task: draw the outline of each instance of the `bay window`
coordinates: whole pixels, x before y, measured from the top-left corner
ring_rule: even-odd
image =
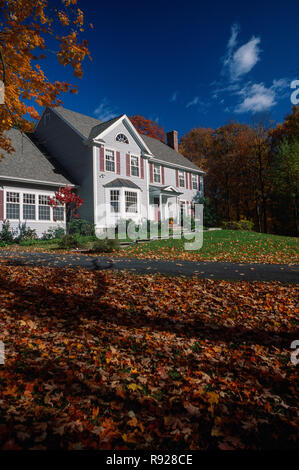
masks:
[[[120,191],[118,190],[111,190],[110,193],[110,200],[111,212],[118,213],[120,212]]]
[[[138,203],[137,196],[137,192],[125,191],[125,211],[131,213],[136,213],[138,212],[138,208],[137,203]]]

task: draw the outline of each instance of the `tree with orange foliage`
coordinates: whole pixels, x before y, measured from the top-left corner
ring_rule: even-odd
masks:
[[[213,130],[208,128],[203,128],[199,127],[191,130],[185,135],[181,138],[180,145],[180,152],[188,159],[196,164],[201,168],[205,170],[207,169],[207,157],[211,151],[212,147],[212,138]]]
[[[291,109],[291,113],[286,116],[284,121],[282,124],[278,124],[275,129],[270,131],[270,136],[272,140],[272,147],[277,150],[283,140],[287,139],[289,141],[293,140],[298,138],[299,132],[299,106],[294,105]]]
[[[22,132],[28,132],[32,130],[32,119],[39,119],[39,114],[33,105],[29,105],[28,101],[34,102],[40,106],[56,106],[63,103],[58,97],[64,92],[76,92],[76,88],[69,83],[56,81],[52,83],[47,77],[38,62],[46,58],[46,53],[53,53],[47,46],[50,40],[52,50],[55,42],[57,49],[54,53],[59,61],[63,66],[70,65],[76,77],[82,77],[82,62],[89,54],[88,45],[86,40],[79,41],[79,34],[84,31],[84,16],[82,10],[76,7],[77,0],[61,0],[59,6],[55,6],[48,0],[0,0],[1,17],[0,24],[0,79],[4,85],[4,103],[0,105],[0,147],[9,153],[13,151],[11,143],[5,132],[14,126]]]
[[[161,141],[165,144],[166,136],[164,130],[157,122],[151,120],[139,115],[136,115],[129,118],[136,129],[140,134],[148,135],[149,136]]]

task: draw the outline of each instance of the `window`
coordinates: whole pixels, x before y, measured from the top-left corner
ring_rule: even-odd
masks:
[[[49,200],[49,196],[41,195],[39,195],[39,205],[38,210],[39,216],[39,220],[50,220],[50,211]]]
[[[134,192],[125,191],[125,204],[126,212],[135,213],[137,213],[138,212],[137,207],[137,194],[138,193]]]
[[[23,219],[26,220],[35,220],[36,216],[35,211],[35,194],[30,194],[24,193],[23,196]]]
[[[107,149],[105,153],[106,167],[106,171],[115,172],[115,160],[114,151],[108,150]]]
[[[56,221],[64,221],[64,207],[62,206],[55,206],[57,207],[53,207],[53,220]]]
[[[179,170],[179,186],[181,187],[185,187],[185,176],[184,171]]]
[[[134,176],[139,176],[139,158],[136,156],[131,156],[131,175]]]
[[[19,219],[20,217],[20,202],[19,193],[13,192],[7,192],[6,199],[7,204],[6,205],[6,218],[9,219]]]
[[[111,212],[118,213],[120,212],[120,203],[119,198],[120,200],[120,194],[119,190],[111,190],[110,193],[110,198]]]
[[[128,138],[123,134],[121,133],[116,136],[116,141],[127,144],[129,144]]]
[[[154,182],[160,183],[161,181],[161,166],[159,165],[154,164]]]
[[[198,180],[197,176],[198,175],[192,174],[192,188],[194,189],[198,189]]]

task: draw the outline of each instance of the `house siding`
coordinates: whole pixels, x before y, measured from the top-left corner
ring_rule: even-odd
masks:
[[[66,170],[72,177],[78,186],[76,190],[78,194],[84,202],[78,212],[80,217],[94,223],[93,175],[93,155],[92,146],[87,146],[82,137],[65,122],[51,109],[46,109],[50,117],[45,119],[45,113],[35,131],[35,134],[39,141],[48,151]]]

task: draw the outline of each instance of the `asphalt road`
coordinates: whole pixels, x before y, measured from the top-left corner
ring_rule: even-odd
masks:
[[[95,257],[83,255],[79,253],[69,254],[42,253],[40,252],[18,252],[0,251],[0,260],[5,261],[6,264],[16,265],[58,267],[84,268],[92,270],[104,270],[108,269],[119,270],[126,270],[137,273],[158,273],[166,275],[183,276],[195,276],[202,278],[229,280],[270,281],[278,281],[286,283],[299,283],[299,265],[243,263],[211,262],[205,261],[200,262],[180,260],[174,261],[162,260],[123,258],[113,258],[106,256]]]

